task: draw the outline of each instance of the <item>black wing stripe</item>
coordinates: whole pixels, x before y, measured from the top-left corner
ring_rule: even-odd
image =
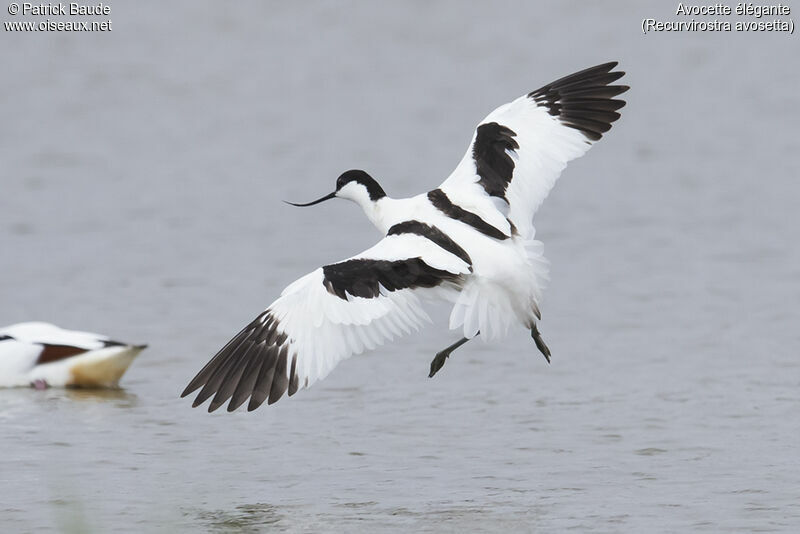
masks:
[[[459,258],[470,266],[471,271],[472,261],[467,252],[447,235],[436,227],[414,220],[409,220],[395,225],[390,228],[387,235],[413,234],[425,237],[443,249]]]
[[[481,233],[490,237],[500,240],[504,240],[510,237],[485,221],[479,216],[460,207],[452,203],[445,193],[440,189],[431,190],[427,195],[430,202],[440,211],[447,216],[470,226]]]
[[[390,292],[410,288],[432,288],[448,282],[457,282],[461,275],[430,267],[420,257],[392,261],[361,258],[324,266],[323,271],[324,277],[323,282],[328,292],[347,301],[349,295],[365,298],[374,298],[380,296],[381,286]]]
[[[563,124],[581,131],[589,140],[598,141],[611,127],[611,123],[619,119],[619,114],[614,113],[608,114],[598,113],[615,111],[626,105],[624,100],[613,100],[614,97],[628,90],[629,86],[619,85],[609,85],[626,74],[622,71],[610,72],[617,65],[616,61],[582,70],[550,83],[528,94],[538,105],[545,107],[551,115],[558,116]]]
[[[516,133],[509,128],[494,122],[479,125],[476,132],[476,137],[472,147],[472,151],[477,173],[480,178],[479,182],[488,195],[501,198],[507,202],[505,191],[513,176],[515,165],[514,161],[508,152],[518,149],[519,145],[515,139]]]

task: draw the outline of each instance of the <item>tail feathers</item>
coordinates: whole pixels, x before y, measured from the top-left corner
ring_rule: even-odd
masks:
[[[507,295],[495,285],[473,280],[462,289],[453,308],[450,318],[450,328],[455,329],[463,326],[463,336],[470,339],[481,333],[481,338],[485,340],[491,340],[506,334],[514,317],[514,313],[509,313],[512,309]]]
[[[537,299],[541,298],[541,291],[545,288],[549,278],[549,262],[544,255],[544,244],[540,241],[533,239],[528,239],[523,244],[525,252],[526,258],[531,267],[530,271],[533,278],[537,293]]]
[[[549,280],[549,262],[544,256],[544,246],[542,242],[534,239],[530,239],[525,241],[523,245],[529,267],[529,296],[527,305],[525,310],[520,310],[520,315],[531,314],[531,325],[534,318],[541,319],[541,315],[539,305],[542,299],[543,291]]]
[[[450,329],[462,327],[465,338],[473,338],[479,331],[482,339],[488,340],[505,335],[513,322],[517,322],[530,329],[541,316],[538,304],[541,299],[543,288],[548,279],[548,263],[543,254],[542,242],[530,239],[524,242],[525,263],[520,261],[521,275],[512,280],[492,280],[475,277],[470,277],[456,299],[450,318]]]
[[[472,283],[468,283],[461,291],[451,312],[449,324],[450,329],[456,329],[463,326],[464,337],[471,339],[477,335],[479,328],[476,315],[473,311],[475,309],[478,297],[478,291],[474,289],[476,284]]]

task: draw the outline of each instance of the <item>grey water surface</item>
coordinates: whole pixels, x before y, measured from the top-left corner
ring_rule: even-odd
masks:
[[[677,20],[671,3],[508,2],[111,2],[112,32],[0,33],[0,324],[36,319],[150,344],[124,377],[120,392],[0,390],[0,532],[565,532],[797,532],[800,527],[800,215],[800,87],[798,36],[784,33],[641,33],[641,19]],[[334,201],[301,211],[280,200],[310,201],[331,191],[340,171],[365,168],[395,197],[435,188],[460,160],[476,123],[493,108],[562,75],[608,60],[619,60],[630,87],[620,122],[582,159],[572,162],[535,219],[552,271],[540,328],[554,355],[548,366],[523,329],[494,344],[473,341],[458,351],[434,380],[426,377],[432,355],[459,336],[446,328],[447,308],[434,308],[435,323],[419,334],[340,364],[324,382],[254,413],[207,413],[177,395],[207,359],[293,280],[324,263],[342,259],[371,246],[379,236],[353,204]],[[44,20],[7,14],[4,3],[0,20]]]

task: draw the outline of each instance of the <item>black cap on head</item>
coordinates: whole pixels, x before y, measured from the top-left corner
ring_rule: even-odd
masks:
[[[336,184],[336,190],[338,191],[347,184],[354,181],[365,186],[371,200],[375,201],[386,196],[386,194],[380,185],[366,172],[362,170],[354,169],[342,173],[338,178]]]
[[[365,187],[371,200],[374,201],[387,196],[381,187],[369,174],[362,170],[349,170],[339,176],[336,183],[336,190],[333,192],[317,200],[307,203],[295,203],[284,201],[286,203],[295,206],[301,207],[312,206],[330,199],[337,197],[337,193],[344,187],[351,182],[357,182]]]

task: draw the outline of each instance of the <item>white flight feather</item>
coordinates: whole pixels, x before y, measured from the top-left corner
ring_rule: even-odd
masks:
[[[528,239],[533,235],[532,219],[536,211],[546,197],[568,162],[582,155],[590,148],[591,144],[580,131],[565,125],[526,95],[494,110],[478,125],[495,122],[510,129],[515,133],[514,140],[519,144],[519,148],[510,152],[515,162],[513,177],[505,193],[508,203],[507,211],[497,208],[481,185],[472,152],[477,133],[472,138],[468,150],[456,168],[440,187],[454,203],[471,210],[502,231],[506,231],[508,223],[504,221],[506,217],[515,225],[521,237]]]
[[[301,387],[308,386],[325,377],[339,361],[416,330],[431,319],[423,308],[420,297],[442,295],[442,288],[408,288],[391,291],[380,285],[380,294],[372,299],[347,294],[346,300],[328,291],[324,283],[324,269],[320,268],[291,283],[269,307],[280,324],[279,329],[289,337],[289,357],[297,356],[296,371]],[[351,258],[390,261],[420,258],[430,267],[457,275],[469,274],[469,266],[465,261],[425,238],[414,234],[389,235],[369,249]]]

